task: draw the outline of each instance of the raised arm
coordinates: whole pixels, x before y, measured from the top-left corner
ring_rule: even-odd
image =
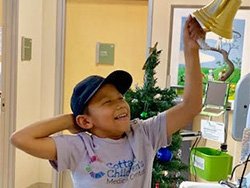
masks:
[[[64,115],[56,116],[56,117],[36,122],[20,130],[13,133],[10,139],[12,144],[23,151],[32,155],[36,157],[53,160],[56,160],[57,156],[56,155],[56,147],[54,141],[50,136],[51,135],[58,132],[65,130],[71,130],[75,127],[73,115],[71,114],[66,114]]]
[[[202,76],[200,67],[199,52],[199,46],[196,41],[197,39],[205,37],[205,33],[196,20],[196,19],[189,16],[185,24],[183,33],[184,45],[185,69],[185,84],[184,88],[183,101],[179,104],[175,106],[167,111],[167,132],[168,136],[183,128],[190,123],[191,123],[195,116],[200,112],[202,105]]]

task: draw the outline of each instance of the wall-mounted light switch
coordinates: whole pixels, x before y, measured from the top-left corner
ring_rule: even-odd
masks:
[[[32,56],[32,39],[24,37],[22,37],[21,46],[21,60],[24,61],[30,61]]]
[[[102,43],[98,42],[96,45],[96,63],[99,64],[108,64],[113,65],[114,63],[114,50],[115,46],[114,44],[106,43]]]

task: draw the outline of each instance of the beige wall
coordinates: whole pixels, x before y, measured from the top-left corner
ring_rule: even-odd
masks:
[[[168,51],[169,37],[170,17],[170,13],[171,5],[204,5],[208,4],[211,0],[202,0],[198,1],[188,0],[155,0],[154,3],[153,27],[152,40],[153,45],[157,40],[159,43],[159,49],[163,49],[162,58],[162,62],[166,62],[160,64],[157,70],[158,81],[160,86],[165,87],[167,84],[167,80],[166,76],[167,70]],[[231,135],[232,127],[232,112],[230,112],[229,115],[228,141],[228,151],[234,158],[234,162],[233,166],[238,164],[241,148],[241,143],[233,140]],[[208,147],[219,148],[220,144],[210,141],[202,140],[200,145],[204,145]],[[194,122],[194,130],[200,130],[200,122],[201,118],[207,118],[203,116],[198,116]],[[250,6],[250,1],[243,1],[241,6]],[[223,118],[218,118],[213,121],[223,121]],[[244,74],[250,71],[250,70],[243,70]],[[242,169],[238,169],[236,173],[240,173]],[[250,173],[250,167],[248,171]]]
[[[55,75],[54,77],[55,65],[55,34],[56,18],[55,14],[56,10],[56,0],[53,1],[49,0],[23,0],[19,2],[19,13],[18,56],[18,66],[17,89],[17,117],[16,121],[17,123],[16,128],[19,129],[30,123],[45,117],[52,116],[54,112],[54,83]],[[15,188],[24,188],[39,182],[51,183],[52,171],[47,161],[38,159],[16,149],[16,155]],[[21,37],[23,36],[32,39],[32,57],[31,61],[21,61]]]
[[[0,0],[0,11],[1,9],[0,16],[0,26],[2,26],[3,20],[3,10],[2,12],[3,6],[3,0]]]
[[[55,112],[55,79],[56,47],[56,12],[57,0],[43,0],[42,15],[42,41],[41,67],[41,104],[40,109],[41,107],[40,117],[41,119],[53,116]],[[52,183],[52,171],[50,166],[47,160],[39,160],[39,182]]]
[[[69,100],[72,93],[72,89],[76,83],[85,77],[91,74],[97,74],[105,76],[114,69],[123,69],[129,71],[134,77],[134,84],[138,83],[142,83],[143,74],[142,67],[145,61],[147,32],[147,1],[107,0],[68,0],[67,5],[66,32],[65,72],[65,91],[64,110],[65,112],[70,111],[69,104]],[[115,60],[114,65],[96,65],[96,42],[115,43]]]
[[[41,90],[40,86],[41,78],[41,34],[42,6],[42,2],[43,1],[39,0],[34,3],[29,0],[21,0],[19,6],[19,22],[18,63],[17,90],[17,117],[16,121],[17,123],[16,128],[19,129],[32,122],[40,118],[40,104]],[[33,183],[38,181],[39,177],[39,171],[34,169],[39,169],[39,160],[32,157],[24,153],[19,150],[16,150],[16,162],[15,187],[21,186],[22,187],[26,187]],[[32,53],[32,60],[25,62],[21,62],[21,48],[20,50],[22,36],[32,38],[32,46],[33,44]],[[27,9],[28,6],[31,9]]]
[[[0,0],[0,27],[4,26],[3,25],[3,10],[2,12],[3,8],[3,2],[4,1]],[[1,80],[1,69],[2,55],[0,55],[0,81],[1,83],[2,78]],[[1,88],[2,84],[0,83],[0,90],[3,89]]]

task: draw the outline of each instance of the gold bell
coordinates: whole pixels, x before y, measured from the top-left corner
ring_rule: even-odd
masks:
[[[204,7],[198,10],[197,10],[193,13],[194,15],[208,30],[213,32],[224,38],[231,39],[232,37],[232,30],[233,20],[238,9],[239,9],[241,2],[241,0],[214,0]]]

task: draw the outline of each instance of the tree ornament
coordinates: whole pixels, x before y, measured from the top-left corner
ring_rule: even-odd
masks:
[[[168,174],[169,174],[167,170],[163,170],[165,171],[162,171],[162,173],[164,176],[168,176]]]
[[[148,117],[148,113],[144,111],[145,112],[143,112],[139,115],[143,118],[147,118]]]
[[[178,149],[177,156],[180,160],[182,155],[182,150],[180,149]]]
[[[159,149],[157,153],[157,159],[161,161],[162,162],[167,162],[171,161],[173,157],[173,153],[166,147],[163,147]]]
[[[155,188],[160,188],[160,183],[158,182],[155,183]]]
[[[130,102],[135,103],[139,102],[138,101],[138,99],[134,99]]]
[[[157,93],[154,97],[154,99],[158,99],[161,100],[159,99],[163,96],[162,95],[158,93],[158,95]]]
[[[175,175],[177,178],[180,177],[181,173],[179,172],[178,171]]]

